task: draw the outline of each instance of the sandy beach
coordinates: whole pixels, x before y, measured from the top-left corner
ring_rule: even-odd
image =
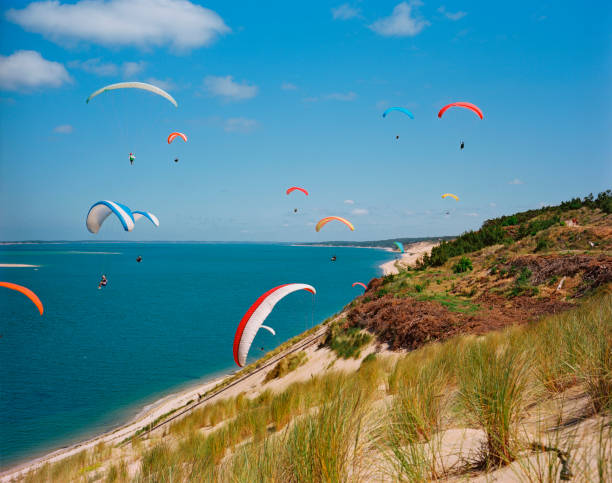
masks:
[[[2,263],[4,264],[0,264],[0,268],[34,268],[39,267],[39,265],[23,264],[16,264]]]
[[[405,252],[399,260],[393,260],[380,265],[383,271],[383,275],[395,274],[399,272],[399,268],[405,268],[409,266],[413,266],[419,258],[421,258],[425,253],[429,254],[434,246],[438,245],[438,242],[432,242],[424,241],[405,246]]]

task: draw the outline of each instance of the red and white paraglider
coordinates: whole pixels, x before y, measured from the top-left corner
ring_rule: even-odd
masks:
[[[291,187],[286,190],[286,194],[288,195],[294,191],[299,191],[303,193],[307,196],[309,195],[308,191],[306,189],[299,187],[293,186],[295,187]]]
[[[467,102],[453,102],[441,108],[438,114],[438,118],[442,118],[443,114],[451,107],[458,107],[465,108],[471,110],[481,119],[483,119],[483,114],[480,108],[474,104]]]
[[[354,282],[352,285],[352,287],[358,286],[356,285],[363,287],[367,292],[367,285],[361,282]]]
[[[263,327],[270,330],[267,326],[262,325],[277,303],[286,296],[296,291],[305,290],[315,295],[316,291],[315,288],[309,285],[300,283],[291,283],[278,286],[266,292],[258,298],[245,314],[240,322],[235,335],[233,346],[233,354],[236,364],[241,367],[245,365],[248,353],[252,343],[259,329]]]

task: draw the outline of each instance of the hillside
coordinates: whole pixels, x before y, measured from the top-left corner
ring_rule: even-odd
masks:
[[[481,229],[443,242],[413,267],[400,267],[399,273],[371,280],[366,291],[330,320],[226,380],[219,387],[187,403],[183,411],[161,418],[123,441],[103,442],[15,478],[30,481],[421,481],[432,480],[455,481],[612,481],[612,192],[597,196],[487,221]]]
[[[301,245],[312,246],[323,246],[346,247],[384,248],[395,250],[398,250],[394,242],[400,242],[407,246],[408,245],[425,241],[440,241],[453,239],[455,237],[449,236],[442,236],[438,237],[401,238],[369,241],[332,241],[318,242],[300,243]]]

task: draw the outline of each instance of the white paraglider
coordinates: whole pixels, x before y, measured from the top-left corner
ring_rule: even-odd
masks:
[[[130,209],[124,205],[113,201],[103,200],[93,204],[90,209],[86,218],[86,224],[88,231],[95,234],[99,231],[103,223],[111,214],[115,214],[121,223],[125,231],[131,232],[134,227],[134,217]]]

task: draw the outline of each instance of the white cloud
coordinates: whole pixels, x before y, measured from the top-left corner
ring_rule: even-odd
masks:
[[[94,58],[83,61],[72,61],[68,63],[68,67],[75,69],[79,69],[92,74],[100,76],[116,76],[121,73],[125,77],[131,77],[136,74],[141,72],[145,67],[146,63],[144,61],[134,62],[125,62],[122,64],[117,64],[110,62],[104,62],[99,58]]]
[[[351,101],[355,100],[357,96],[356,93],[352,92],[347,92],[349,93],[332,93],[325,96],[325,99],[331,100],[344,101]]]
[[[445,6],[442,6],[438,8],[438,12],[442,14],[447,18],[453,21],[455,21],[459,20],[467,15],[467,13],[463,11],[458,11],[454,13],[446,10]]]
[[[294,84],[289,82],[283,82],[281,85],[281,89],[284,90],[296,90],[297,88],[298,87]]]
[[[56,126],[53,130],[53,132],[61,134],[69,134],[73,132],[73,128],[72,125],[66,124],[62,125],[60,125]]]
[[[360,9],[352,7],[347,3],[331,9],[332,15],[334,19],[347,20],[358,17],[360,13]]]
[[[146,78],[146,82],[152,84],[161,88],[167,91],[175,89],[176,87],[175,83],[171,80],[170,79],[166,79],[164,80],[152,77]]]
[[[254,85],[248,85],[246,82],[240,83],[234,81],[232,75],[224,76],[210,76],[210,75],[204,78],[204,86],[211,95],[224,97],[225,98],[235,100],[239,100],[252,98],[256,96],[258,91],[258,87]]]
[[[366,209],[358,208],[351,210],[351,214],[354,215],[360,216],[361,215],[368,215],[369,213],[370,212]]]
[[[354,200],[348,199],[343,201],[345,202],[343,203],[352,205],[356,202]]]
[[[58,0],[32,2],[23,9],[9,9],[6,13],[7,20],[17,24],[28,31],[42,34],[51,40],[59,43],[76,45],[80,42],[87,42],[108,46],[135,46],[143,48],[157,47],[167,45],[176,50],[186,50],[209,45],[219,36],[228,33],[230,29],[216,12],[184,0],[81,0],[72,4],[62,3]]]
[[[497,206],[495,202],[490,202],[489,205],[491,207],[495,207]]]
[[[237,132],[246,133],[252,131],[258,127],[258,122],[255,120],[242,117],[232,118],[227,119],[224,126],[224,130],[227,132]]]
[[[46,60],[38,52],[30,50],[20,50],[9,56],[0,56],[0,88],[14,91],[25,90],[42,87],[57,87],[72,81],[64,66],[60,63]]]
[[[420,0],[411,0],[409,3],[403,2],[396,5],[392,12],[391,16],[379,19],[368,27],[382,36],[395,36],[400,37],[411,36],[415,36],[431,23],[424,19],[416,12],[417,8],[423,4]]]
[[[514,179],[507,184],[514,185],[521,185],[525,183],[521,180],[517,178]]]

